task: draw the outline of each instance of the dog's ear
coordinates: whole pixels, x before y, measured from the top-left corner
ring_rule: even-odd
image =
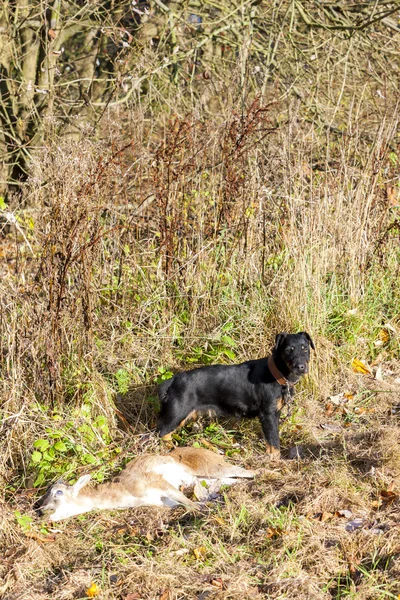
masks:
[[[287,333],[283,332],[281,333],[276,335],[275,342],[275,349],[277,349],[281,344],[284,339],[287,335]]]
[[[304,332],[300,332],[300,334],[307,338],[308,341],[310,346],[313,350],[315,350],[315,346],[313,341],[311,337],[307,332],[303,331]]]

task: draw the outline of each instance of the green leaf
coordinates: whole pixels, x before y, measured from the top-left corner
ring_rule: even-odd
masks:
[[[8,207],[7,204],[2,196],[0,196],[0,210],[1,210],[5,211]]]
[[[40,472],[34,482],[34,487],[39,487],[45,480],[45,474],[42,472]]]
[[[15,511],[15,513],[14,514],[18,523],[24,530],[28,530],[33,520],[30,516],[26,515],[21,515],[20,511]]]
[[[60,452],[64,452],[67,451],[67,448],[63,441],[59,441],[55,443],[53,447],[54,447],[54,449]]]
[[[234,339],[227,335],[223,335],[221,341],[228,346],[235,348],[236,347],[236,343]]]
[[[54,453],[53,451],[53,454],[49,454],[51,453],[46,451],[43,454],[43,459],[49,462],[51,462],[55,460]],[[50,450],[52,450],[51,448]]]
[[[236,355],[232,350],[225,348],[224,347],[223,352],[226,356],[232,360],[234,360],[236,359]]]
[[[36,448],[37,448],[43,452],[44,451],[48,448],[50,444],[48,440],[42,439],[38,439],[40,440],[36,440],[33,445],[35,449]]]
[[[32,453],[31,460],[34,463],[39,463],[42,459],[42,453],[38,451],[35,451]]]
[[[92,464],[96,463],[97,461],[96,457],[95,457],[91,454],[85,454],[82,456],[82,460],[87,463]]]

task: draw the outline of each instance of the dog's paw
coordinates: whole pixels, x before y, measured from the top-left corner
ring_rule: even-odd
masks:
[[[276,448],[268,443],[266,443],[266,454],[272,459],[280,459],[280,450],[277,448]]]

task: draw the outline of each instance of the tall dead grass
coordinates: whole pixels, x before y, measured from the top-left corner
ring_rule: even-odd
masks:
[[[106,109],[100,140],[88,135],[79,141],[52,139],[33,163],[22,202],[9,207],[17,218],[5,239],[1,267],[1,349],[2,353],[0,463],[4,501],[3,546],[23,543],[24,527],[15,532],[13,508],[30,508],[37,467],[31,461],[34,442],[61,430],[76,444],[58,457],[57,470],[45,472],[48,480],[76,465],[78,444],[99,457],[104,473],[118,443],[137,452],[158,447],[155,439],[135,435],[154,424],[153,384],[164,372],[206,362],[238,361],[267,354],[277,331],[307,329],[316,341],[317,353],[309,380],[301,385],[296,416],[282,425],[283,443],[316,443],[315,454],[307,463],[278,465],[271,480],[262,479],[223,508],[219,521],[206,520],[199,526],[166,520],[171,531],[158,533],[148,514],[137,517],[150,524],[144,535],[128,524],[127,541],[108,546],[109,522],[100,525],[100,540],[88,536],[66,551],[62,536],[51,568],[58,570],[84,556],[99,570],[97,556],[124,575],[123,591],[131,592],[138,581],[145,581],[147,597],[159,598],[163,592],[152,574],[155,568],[163,586],[199,592],[213,584],[199,579],[192,549],[206,544],[214,566],[230,586],[224,597],[268,594],[278,598],[300,588],[300,597],[336,597],[353,585],[353,552],[359,566],[370,561],[377,547],[382,556],[395,546],[395,519],[388,507],[389,534],[381,546],[370,533],[367,549],[361,536],[350,538],[336,522],[326,533],[324,523],[310,521],[309,513],[347,508],[368,513],[370,504],[398,473],[397,429],[388,418],[392,396],[368,422],[368,413],[352,415],[361,436],[342,434],[322,446],[316,428],[325,408],[319,400],[356,382],[349,372],[352,358],[395,360],[398,355],[399,257],[398,126],[396,81],[391,77],[383,99],[376,95],[382,73],[378,58],[364,56],[365,40],[332,35],[327,41],[303,27],[300,38],[307,44],[305,63],[283,56],[273,82],[245,50],[231,56],[232,73],[211,72],[211,78],[194,79],[192,88],[172,86],[165,69],[150,80],[146,95],[139,90],[129,112],[117,104]],[[57,582],[63,580],[65,598],[88,586],[94,570],[89,568],[81,576],[71,570],[37,586],[38,593],[61,598]],[[112,435],[85,437],[78,428],[103,414]],[[290,527],[287,540],[274,503],[282,486],[282,500],[300,504],[289,509]],[[26,556],[18,564],[23,572],[16,589],[22,591],[37,540],[28,540]],[[118,420],[131,390],[139,406],[130,422]],[[244,430],[247,450],[253,446],[255,466],[266,466],[257,451],[257,434]],[[172,555],[179,567],[173,574],[162,553],[180,551],[190,539],[188,555]],[[398,570],[398,559],[390,572],[377,569],[376,582],[384,585]],[[291,44],[277,28],[274,54],[283,38],[286,50]],[[362,82],[369,59],[371,76],[360,89],[350,81]],[[266,527],[276,528],[276,538],[265,538]],[[216,534],[210,542],[203,534],[214,527]],[[353,70],[351,59],[365,66]],[[378,597],[372,587],[364,597]],[[371,465],[378,473],[369,479]],[[201,568],[213,574],[206,562]]]
[[[397,115],[384,117],[371,143],[363,141],[362,130],[354,127],[352,135],[333,140],[327,133],[324,146],[311,125],[307,132],[292,122],[278,128],[275,117],[281,106],[253,100],[241,115],[231,109],[226,121],[211,117],[204,122],[193,115],[171,119],[160,136],[149,141],[145,120],[138,126],[128,144],[115,141],[107,148],[102,142],[60,143],[48,147],[34,165],[25,194],[31,208],[21,211],[19,219],[34,252],[17,234],[2,287],[3,317],[3,352],[6,362],[5,385],[9,415],[19,410],[21,397],[37,398],[52,405],[69,400],[80,401],[94,372],[109,381],[120,366],[128,369],[132,382],[151,381],[158,366],[174,365],[197,348],[214,345],[226,324],[237,345],[237,359],[265,354],[277,330],[306,328],[327,345],[334,312],[344,320],[346,311],[365,311],[368,304],[371,315],[360,315],[373,330],[394,317],[396,264],[395,208],[387,192],[393,169],[389,156],[397,124]],[[371,306],[383,278],[387,282],[379,292],[386,295],[380,305]],[[346,339],[349,354],[357,340]],[[318,373],[319,382],[327,373]]]

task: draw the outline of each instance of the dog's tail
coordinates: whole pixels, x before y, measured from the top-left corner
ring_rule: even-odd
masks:
[[[163,381],[160,385],[159,383],[158,392],[160,403],[162,406],[167,400],[167,398],[168,390],[171,385],[174,378],[175,377],[171,377],[170,379]]]

